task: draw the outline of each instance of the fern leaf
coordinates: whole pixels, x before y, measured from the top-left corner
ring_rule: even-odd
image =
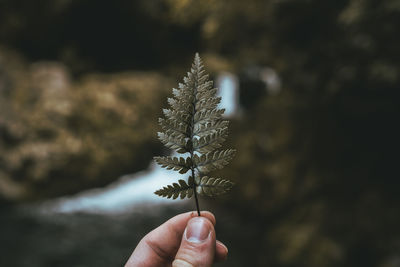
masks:
[[[191,167],[192,165],[192,161],[190,157],[189,157],[185,159],[181,157],[179,158],[166,156],[168,157],[154,157],[155,161],[160,165],[165,168],[169,170],[172,169],[178,171],[182,174],[186,173]]]
[[[172,110],[180,111],[180,112],[192,114],[192,101],[191,97],[189,97],[185,99],[182,99],[168,98],[168,103],[170,106]]]
[[[220,121],[215,121],[202,123],[196,124],[193,131],[195,135],[200,137],[211,134],[216,132],[220,129],[224,129],[228,127],[229,123],[228,121],[224,120],[218,120]]]
[[[211,152],[220,147],[221,147],[221,145],[225,140],[227,136],[228,130],[227,128],[222,128],[224,129],[219,129],[211,134],[205,135],[199,138],[195,138],[193,141],[193,149],[201,153],[206,153]]]
[[[190,176],[187,183],[183,180],[179,180],[178,183],[174,183],[171,185],[166,186],[154,192],[157,195],[164,197],[176,199],[179,195],[182,200],[186,197],[188,198],[192,197],[193,193],[193,178]]]
[[[200,182],[197,186],[197,193],[201,195],[212,196],[210,197],[215,196],[226,193],[228,191],[232,188],[233,184],[231,181],[222,179],[220,178],[212,178],[207,176],[203,176],[200,180]]]
[[[189,157],[185,158],[169,157],[155,157],[155,161],[164,168],[178,171],[183,174],[190,170],[192,174],[187,183],[183,180],[164,187],[154,193],[160,196],[175,199],[179,196],[182,198],[195,196],[197,210],[200,217],[197,194],[213,196],[225,193],[234,185],[231,181],[218,178],[212,178],[201,175],[222,168],[234,157],[235,150],[231,149],[217,151],[228,136],[228,121],[221,119],[225,109],[218,109],[221,98],[216,96],[217,88],[213,88],[213,84],[205,70],[200,58],[197,53],[190,70],[183,79],[183,83],[179,83],[177,88],[172,89],[172,97],[168,98],[169,109],[163,109],[164,118],[158,119],[163,132],[158,133],[158,137],[165,146],[175,150],[179,153],[190,153]]]
[[[176,136],[172,134],[168,134],[160,132],[159,131],[158,136],[159,140],[167,147],[175,150],[179,153],[184,153],[189,152],[188,146],[188,142],[184,137],[177,135],[179,136]]]
[[[189,128],[187,124],[181,123],[175,121],[167,120],[160,118],[159,119],[159,123],[163,130],[165,130],[165,133],[168,133],[168,135],[172,135],[171,134],[177,137],[180,136],[184,138],[189,138],[190,136]]]
[[[201,101],[208,100],[212,98],[216,97],[217,89],[218,88],[211,88],[213,89],[200,91],[197,92],[196,97],[197,101]]]
[[[167,109],[163,109],[163,112],[167,119],[171,120],[175,122],[182,123],[189,125],[191,121],[190,122],[191,117],[190,114],[189,114],[179,111]]]
[[[225,165],[229,164],[230,160],[234,157],[236,151],[232,149],[227,149],[229,150],[226,150],[211,152],[204,154],[200,156],[196,155],[194,155],[193,160],[195,165],[199,170],[202,173],[207,173],[218,169],[222,169]]]
[[[196,102],[196,103],[195,107],[198,112],[206,110],[211,110],[216,109],[218,105],[221,101],[221,97],[212,97],[214,98],[200,100]]]
[[[179,101],[184,101],[189,102],[189,103],[193,101],[194,97],[191,87],[186,85],[182,85],[184,86],[180,86],[179,89],[173,88],[173,94],[175,98]]]
[[[204,122],[209,122],[221,119],[223,112],[224,114],[225,109],[216,109],[212,110],[209,110],[197,112],[194,116],[194,121],[195,125]]]
[[[212,89],[213,85],[213,83],[212,81],[208,81],[209,76],[208,75],[204,75],[200,74],[201,75],[198,79],[198,83],[199,85],[197,91],[200,92],[206,92],[211,89]],[[199,99],[200,101],[200,98]]]

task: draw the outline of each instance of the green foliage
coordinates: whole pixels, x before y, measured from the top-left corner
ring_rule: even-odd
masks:
[[[155,130],[154,120],[159,116],[159,107],[169,92],[165,87],[172,87],[171,80],[160,74],[153,72],[138,72],[83,75],[79,81],[74,79],[69,69],[59,62],[36,62],[32,64],[25,59],[14,49],[6,48],[0,45],[0,201],[18,202],[45,199],[78,192],[94,187],[100,187],[112,182],[118,177],[128,173],[134,173],[146,168],[155,154],[162,150],[162,145],[152,136]]]
[[[190,198],[193,194],[193,188],[194,182],[192,176],[190,176],[187,183],[183,180],[179,180],[178,183],[174,183],[171,185],[166,186],[161,189],[156,191],[155,194],[165,197],[170,198],[176,199],[179,195],[183,200],[186,197]]]
[[[185,159],[181,157],[179,159],[176,157],[171,157],[167,156],[169,157],[155,157],[156,162],[163,167],[164,167],[169,170],[172,169],[178,171],[182,174],[186,173],[190,168],[191,168],[192,164],[191,158],[187,158]]]
[[[205,73],[202,62],[198,54],[196,54],[191,70],[184,79],[184,83],[179,83],[179,89],[172,89],[173,98],[167,98],[171,109],[163,109],[165,119],[159,118],[159,124],[165,132],[159,132],[158,136],[161,142],[167,147],[175,150],[179,153],[188,153],[189,157],[154,157],[155,161],[164,168],[177,171],[182,174],[192,171],[187,183],[182,179],[155,192],[159,196],[176,199],[179,195],[181,199],[186,197],[190,198],[194,195],[197,201],[197,194],[211,196],[215,196],[227,192],[233,185],[232,181],[205,176],[206,173],[223,168],[232,159],[235,154],[235,149],[217,150],[226,139],[228,134],[228,121],[221,119],[225,109],[218,109],[217,107],[220,102],[221,98],[216,96],[217,89],[213,88],[213,84]]]
[[[212,178],[207,176],[203,176],[199,182],[198,184],[197,191],[199,194],[203,194],[209,196],[213,196],[217,195],[222,194],[230,190],[233,184],[228,180],[224,180],[220,178]]]

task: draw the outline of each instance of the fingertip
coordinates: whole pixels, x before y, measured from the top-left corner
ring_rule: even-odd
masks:
[[[228,249],[221,241],[217,240],[216,243],[219,249],[225,253],[223,254],[228,254]]]
[[[215,227],[216,224],[216,219],[214,215],[214,214],[209,211],[201,211],[200,214],[201,217],[204,217],[210,220]],[[190,212],[190,218],[198,217],[198,213],[197,211],[194,211]]]
[[[175,257],[175,261],[183,261],[192,264],[192,266],[211,266],[212,262],[214,261],[216,248],[216,242],[214,226],[211,221],[207,216],[196,216],[191,218],[188,223],[183,235],[180,247]]]
[[[228,256],[228,249],[221,241],[217,240],[216,243],[216,248],[215,261],[219,262],[222,261],[226,260],[226,259]]]
[[[198,217],[195,217],[190,219],[188,223],[183,236],[186,241],[188,241],[192,243],[201,243],[205,242],[209,238],[212,233],[214,234],[214,241],[215,239],[215,234],[214,227],[212,223],[209,219],[202,216]]]
[[[200,214],[201,216],[205,217],[211,221],[214,226],[215,226],[216,222],[216,218],[215,218],[214,214],[208,211],[201,211]]]

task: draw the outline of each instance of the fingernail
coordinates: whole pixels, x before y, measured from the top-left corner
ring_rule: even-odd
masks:
[[[189,221],[187,226],[185,230],[185,236],[186,240],[192,243],[201,243],[205,241],[209,236],[211,231],[210,226],[210,225],[207,221],[207,219],[199,217],[195,217],[197,218],[193,218]]]

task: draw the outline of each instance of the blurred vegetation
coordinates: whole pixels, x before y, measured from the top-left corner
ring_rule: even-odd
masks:
[[[0,107],[2,116],[0,122],[1,135],[0,144],[1,149],[0,194],[7,200],[40,199],[67,193],[73,193],[83,189],[107,184],[123,174],[135,172],[146,168],[155,151],[160,150],[154,130],[154,123],[157,117],[162,98],[167,92],[165,87],[171,82],[160,74],[134,72],[130,73],[86,75],[82,80],[72,82],[64,65],[54,62],[42,62],[30,64],[22,61],[11,51],[2,49],[0,63],[2,70]]]
[[[176,78],[189,64],[195,51],[206,53],[205,62],[215,73],[228,69],[240,77],[252,66],[269,66],[278,72],[283,85],[279,94],[264,93],[252,98],[252,84],[241,83],[241,102],[246,103],[243,115],[233,120],[229,146],[239,150],[235,161],[220,175],[234,179],[237,185],[221,206],[239,216],[232,217],[236,222],[221,219],[232,232],[221,231],[221,240],[227,240],[233,259],[229,266],[242,262],[250,266],[377,266],[382,267],[399,266],[400,258],[398,155],[399,148],[400,40],[397,33],[400,26],[400,1],[356,0],[323,1],[313,0],[238,1],[218,0],[95,1],[41,0],[40,4],[25,0],[0,2],[0,69],[0,125],[1,129],[0,184],[28,184],[32,195],[51,196],[109,182],[120,174],[143,168],[161,146],[155,138],[157,113],[172,83],[166,77]],[[123,70],[153,70],[158,73],[87,74]],[[66,83],[53,85],[50,78],[56,74]],[[39,60],[59,61],[64,63],[31,63]],[[238,238],[232,233],[242,231]],[[16,49],[17,54],[12,53],[9,47]],[[245,254],[251,248],[251,257]]]

